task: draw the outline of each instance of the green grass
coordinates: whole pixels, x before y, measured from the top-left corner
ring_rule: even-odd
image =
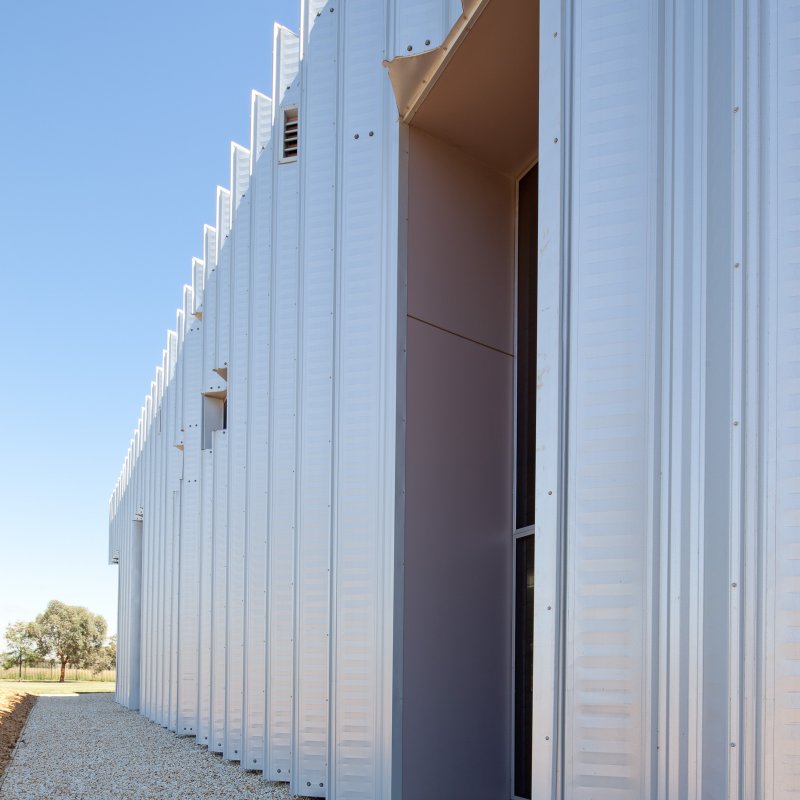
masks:
[[[115,688],[115,683],[104,681],[67,681],[63,683],[56,681],[15,681],[3,678],[0,682],[0,694],[4,691],[13,692],[23,692],[36,695],[67,694],[74,694],[104,692],[113,692]]]

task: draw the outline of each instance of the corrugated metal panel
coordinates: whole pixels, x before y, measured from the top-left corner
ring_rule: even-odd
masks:
[[[291,89],[299,70],[300,64],[300,41],[298,35],[289,29],[276,23],[273,28],[273,97],[275,104],[272,111],[276,113],[279,106],[292,105],[285,102],[287,94]],[[273,125],[277,123],[277,118],[273,116]]]
[[[192,258],[192,297],[193,299],[191,311],[192,315],[197,315],[202,310],[205,263],[200,259]]]
[[[165,395],[167,410],[167,420],[164,445],[166,452],[168,472],[167,547],[167,565],[168,587],[166,598],[166,634],[169,657],[168,676],[168,728],[177,732],[178,704],[177,696],[178,674],[178,620],[177,616],[179,568],[180,512],[180,483],[182,476],[182,461],[183,453],[174,446],[179,427],[178,416],[176,369],[178,337],[176,332],[170,330],[167,343],[168,383]],[[184,287],[184,297],[187,305],[191,303],[190,287]]]
[[[224,377],[228,366],[230,345],[231,259],[231,250],[229,245],[232,207],[231,191],[218,189],[218,196],[216,228],[218,233],[217,244],[217,267],[215,271],[217,284],[217,314],[215,354],[213,368]]]
[[[336,199],[339,129],[337,112],[339,73],[337,54],[342,7],[316,17],[318,9],[308,3],[303,34],[313,36],[313,47],[305,45],[301,85],[299,154],[301,207],[300,216],[300,247],[297,442],[297,534],[294,583],[295,626],[294,731],[292,776],[295,793],[324,797],[327,776],[329,604],[329,565],[332,475],[333,336]]]
[[[763,265],[770,270],[767,289],[769,406],[766,413],[775,415],[767,431],[769,504],[767,511],[768,530],[775,531],[767,542],[769,574],[765,577],[769,606],[775,617],[767,616],[768,634],[766,654],[774,658],[772,675],[767,669],[767,752],[765,797],[786,797],[800,793],[800,603],[797,598],[800,588],[800,267],[800,73],[797,50],[800,39],[800,4],[795,0],[769,2],[769,40],[772,44],[770,76],[769,160],[771,172],[767,199],[774,258]],[[758,114],[755,105],[750,113]]]
[[[125,627],[127,655],[124,665],[126,684],[125,697],[119,700],[133,709],[139,709],[140,671],[141,587],[142,551],[142,522],[131,521],[128,535],[130,540],[129,549],[130,554],[128,571],[129,609],[127,623]]]
[[[244,646],[245,543],[247,488],[248,388],[250,253],[250,200],[248,192],[250,156],[249,151],[237,145],[231,145],[231,180],[233,204],[233,224],[229,240],[231,285],[230,352],[227,399],[229,476],[228,514],[227,599],[226,744],[225,757],[240,761],[242,753],[243,714]]]
[[[390,676],[394,553],[394,404],[397,268],[396,215],[397,132],[388,133],[388,124],[394,117],[387,74],[378,67],[384,53],[384,10],[381,5],[365,2],[348,5],[344,11],[342,135],[338,231],[336,328],[334,356],[336,383],[334,422],[334,518],[331,573],[332,600],[330,797],[368,798],[389,795],[391,776],[391,699]],[[387,204],[376,204],[374,197],[392,196]]]
[[[585,3],[576,11],[572,119],[572,206],[581,223],[571,233],[569,410],[567,544],[567,581],[565,689],[565,783],[574,798],[642,798],[650,793],[657,742],[651,723],[654,661],[653,582],[656,469],[654,386],[658,349],[652,303],[658,280],[655,240],[647,234],[655,228],[657,175],[652,157],[658,139],[652,107],[653,81],[658,65],[656,7],[624,0],[613,3]],[[616,165],[624,161],[629,167],[622,174]]]
[[[251,107],[251,236],[249,297],[250,303],[248,406],[247,495],[245,573],[244,704],[244,735],[242,764],[249,769],[262,769],[264,762],[266,699],[266,642],[267,628],[266,609],[267,508],[269,420],[269,382],[272,188],[272,104],[269,98],[254,92]]]
[[[208,746],[211,729],[212,632],[213,523],[214,495],[214,454],[210,448],[201,451],[201,537],[199,557],[200,563],[199,592],[198,688],[198,715],[197,742]]]
[[[170,580],[167,600],[168,606],[168,624],[167,628],[169,657],[169,665],[168,702],[169,713],[168,726],[171,731],[178,732],[178,612],[179,564],[179,548],[181,509],[181,497],[179,491],[173,490],[171,494],[170,535],[169,548]]]
[[[216,268],[216,229],[205,224],[203,234],[203,261],[204,265],[203,276],[203,294],[201,300],[197,306],[195,313],[201,318],[205,303],[204,299],[206,288],[206,284],[209,274]]]
[[[294,575],[296,424],[298,221],[298,171],[296,162],[280,163],[280,147],[273,150],[273,192],[272,223],[273,233],[271,310],[269,495],[267,574],[268,599],[267,674],[267,728],[264,770],[268,780],[285,780],[290,777],[291,759],[293,671],[293,579]],[[275,34],[273,98],[283,96],[297,69],[298,37],[286,29],[276,25]],[[276,118],[282,113],[278,106],[275,110]]]
[[[540,85],[551,85],[554,91],[541,94],[539,128],[540,155],[539,164],[539,195],[550,199],[538,205],[539,223],[538,240],[541,245],[538,261],[537,357],[536,430],[540,448],[537,454],[535,481],[536,534],[535,549],[534,662],[533,713],[532,795],[538,798],[555,797],[558,766],[557,734],[560,709],[559,692],[559,667],[561,600],[563,594],[559,572],[561,547],[562,461],[562,393],[564,361],[561,343],[562,309],[562,195],[563,187],[561,153],[563,147],[555,139],[561,140],[563,53],[562,9],[559,4],[542,4],[540,19]],[[544,151],[545,147],[555,148],[555,153]]]
[[[202,387],[204,393],[224,391],[225,383],[219,374],[215,371],[217,328],[219,324],[218,317],[218,273],[216,257],[217,230],[208,228],[206,232],[205,245],[207,250],[203,318],[203,380]],[[224,212],[223,190],[217,189],[217,214],[218,220]]]
[[[165,599],[166,523],[167,503],[166,498],[168,487],[166,468],[165,437],[162,432],[164,421],[164,412],[162,405],[164,386],[164,371],[166,355],[162,352],[162,365],[156,369],[156,390],[154,398],[154,407],[155,411],[152,434],[155,438],[154,459],[155,469],[154,502],[153,511],[155,515],[155,561],[154,568],[155,588],[154,631],[154,657],[153,674],[154,678],[153,719],[162,726],[166,726],[166,707],[165,696],[167,683],[166,672],[168,661],[165,645]]]
[[[202,470],[201,455],[201,427],[202,423],[201,384],[203,373],[203,333],[201,321],[194,317],[189,317],[182,353],[183,383],[183,458],[184,466],[181,487],[180,574],[178,666],[179,670],[178,701],[178,733],[183,734],[196,734],[198,729],[198,650],[200,646],[201,558],[201,523],[200,514]]]
[[[392,3],[395,17],[394,24],[394,50],[391,57],[412,55],[438,48],[459,17],[463,12],[460,0],[404,0]]]
[[[151,646],[152,624],[151,618],[152,600],[152,521],[148,513],[143,513],[143,596],[142,619],[142,665],[140,709],[145,716],[150,717],[150,694],[152,683],[150,674],[151,668]],[[149,454],[152,444],[149,438],[149,425],[151,410],[151,399],[148,395],[145,399],[143,426],[143,446],[141,462],[142,478],[142,508],[149,510],[149,500],[151,492],[151,472],[149,468]]]
[[[226,430],[213,431],[212,438],[214,487],[213,492],[212,564],[211,633],[211,726],[209,751],[223,753],[225,748],[226,720],[226,658],[227,530],[228,480],[228,443]]]

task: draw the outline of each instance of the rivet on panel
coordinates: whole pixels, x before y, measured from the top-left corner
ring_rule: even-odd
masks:
[[[550,739],[549,735],[548,737],[547,735],[545,738],[546,741],[549,741]]]
[[[555,142],[553,143],[558,143],[558,139],[556,136],[553,141]]]
[[[552,490],[548,490],[548,496],[552,496],[553,493]]]
[[[370,137],[373,137],[374,135],[374,131],[370,131],[369,134]]]
[[[736,113],[739,112],[740,109],[739,106],[735,106],[733,110],[735,114]]]
[[[407,51],[411,52],[413,49],[412,45],[408,45],[407,47]]]
[[[739,423],[736,419],[734,422],[733,420],[733,426],[736,427],[740,424]]]
[[[738,587],[736,582],[732,582],[731,586],[734,588]]]
[[[558,36],[558,32],[554,32],[553,34],[553,38],[557,38]]]
[[[359,135],[357,132],[354,136],[354,139],[359,139]]]
[[[430,39],[426,39],[425,41],[425,45],[428,46],[431,44],[431,40]]]

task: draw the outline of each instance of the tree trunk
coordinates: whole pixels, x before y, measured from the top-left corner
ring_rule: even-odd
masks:
[[[22,660],[22,656],[20,653],[19,664],[19,679],[21,682],[22,678],[22,664],[23,658]]]
[[[67,659],[62,657],[61,662],[61,666],[59,682],[65,682],[65,671]]]

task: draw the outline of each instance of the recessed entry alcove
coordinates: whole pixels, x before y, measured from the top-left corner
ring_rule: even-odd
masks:
[[[407,279],[405,477],[405,527],[399,552],[404,569],[398,686],[401,705],[403,796],[422,800],[453,796],[465,800],[499,800],[530,796],[533,561],[532,533],[535,445],[537,167],[538,147],[538,3],[522,0],[490,0],[457,42],[414,109],[404,117],[401,173],[405,182],[407,229],[400,241]]]

